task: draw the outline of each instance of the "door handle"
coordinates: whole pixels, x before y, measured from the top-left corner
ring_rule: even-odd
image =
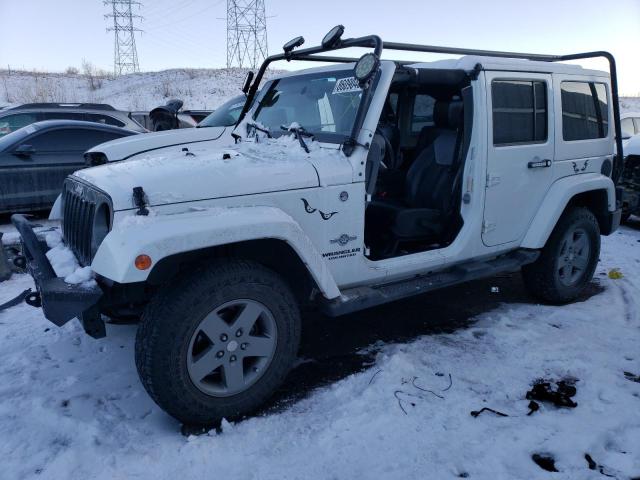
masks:
[[[552,164],[551,160],[547,159],[541,160],[537,159],[533,159],[535,160],[533,161],[528,162],[528,167],[529,169],[538,168],[547,168],[551,166]]]

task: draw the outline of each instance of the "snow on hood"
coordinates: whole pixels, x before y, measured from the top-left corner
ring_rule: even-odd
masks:
[[[124,161],[112,163],[78,171],[75,176],[100,188],[111,196],[115,210],[134,208],[132,197],[133,187],[142,186],[151,206],[199,200],[304,188],[317,187],[320,183],[313,162],[334,162],[343,155],[336,149],[324,148],[317,142],[307,141],[310,152],[305,153],[293,135],[284,135],[276,139],[257,138],[245,141],[235,145],[201,148],[196,144],[189,145],[185,152],[179,146],[173,151],[159,152]]]
[[[125,159],[137,154],[161,148],[185,144],[195,142],[200,142],[216,140],[220,139],[225,132],[226,127],[207,127],[205,128],[188,128],[147,133],[125,137],[100,144],[90,149],[87,153],[98,152],[104,153],[109,161],[113,161]]]

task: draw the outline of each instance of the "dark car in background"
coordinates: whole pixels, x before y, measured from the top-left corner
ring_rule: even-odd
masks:
[[[51,207],[59,194],[64,180],[71,173],[86,166],[84,152],[95,146],[108,141],[140,133],[135,131],[94,122],[67,120],[50,120],[33,123],[0,138],[0,213],[41,210]]]
[[[36,122],[48,120],[72,120],[94,122],[100,124],[120,127],[139,132],[147,131],[142,125],[132,118],[128,112],[120,111],[107,104],[85,103],[31,103],[0,110],[0,137]]]

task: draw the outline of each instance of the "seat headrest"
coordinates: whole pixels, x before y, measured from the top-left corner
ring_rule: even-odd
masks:
[[[463,102],[460,100],[444,101],[440,100],[435,102],[433,116],[435,125],[440,128],[445,128],[456,129],[461,125],[463,117],[462,115],[463,107]]]

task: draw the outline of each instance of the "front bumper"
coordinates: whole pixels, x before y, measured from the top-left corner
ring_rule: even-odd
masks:
[[[100,315],[100,302],[103,297],[103,290],[97,285],[90,287],[68,284],[61,278],[57,277],[46,255],[46,245],[38,239],[31,224],[24,215],[15,214],[11,218],[12,222],[20,234],[23,253],[28,271],[33,278],[38,293],[27,297],[27,303],[33,306],[41,306],[46,318],[57,326],[62,326],[74,318],[78,318],[87,334],[95,338],[103,338],[106,334],[105,327]]]

